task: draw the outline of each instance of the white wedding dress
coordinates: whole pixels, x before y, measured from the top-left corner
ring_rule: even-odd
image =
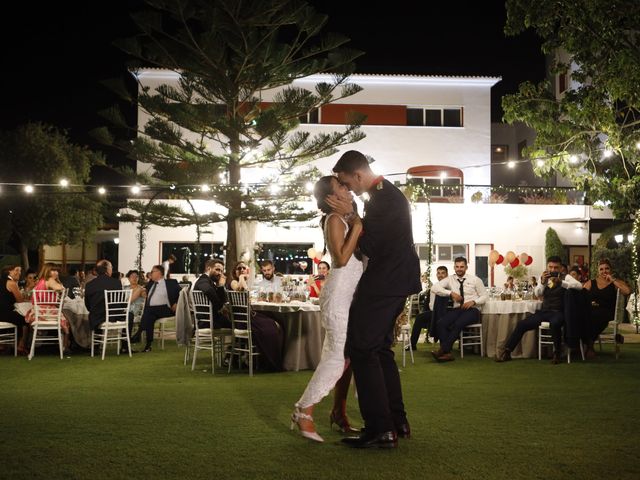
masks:
[[[362,263],[352,254],[346,265],[342,267],[332,267],[320,294],[320,304],[322,323],[325,330],[325,335],[321,359],[301,398],[295,405],[300,408],[306,408],[317,403],[328,395],[343,374],[345,361],[344,352],[349,312],[355,290],[363,271]],[[345,239],[349,230],[348,223],[338,214],[345,225]],[[337,215],[333,213],[327,216],[326,221],[333,215]]]

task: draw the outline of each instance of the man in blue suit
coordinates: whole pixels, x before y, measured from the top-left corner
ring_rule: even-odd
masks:
[[[150,352],[153,339],[155,321],[161,318],[174,316],[181,288],[176,279],[164,279],[165,272],[163,265],[154,265],[150,273],[151,281],[146,285],[147,295],[139,331],[130,339],[134,343],[140,342],[142,331],[146,331],[146,345],[143,352]]]
[[[345,355],[350,358],[358,393],[360,410],[365,423],[365,430],[361,436],[344,438],[343,443],[356,448],[396,448],[398,436],[408,438],[410,431],[403,402],[400,378],[391,347],[394,340],[395,320],[404,308],[407,296],[421,291],[419,261],[413,241],[411,216],[409,203],[403,193],[389,181],[373,173],[365,156],[356,150],[344,153],[333,168],[340,182],[359,196],[366,192],[369,198],[364,206],[363,232],[358,243],[360,250],[369,259],[366,268],[358,284],[350,310]],[[335,201],[330,205],[348,218],[357,215],[346,202]]]

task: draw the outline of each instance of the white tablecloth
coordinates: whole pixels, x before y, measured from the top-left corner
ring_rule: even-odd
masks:
[[[489,300],[482,306],[482,314],[501,314],[524,313],[533,313],[538,310],[541,309],[542,301],[534,300]]]
[[[260,301],[250,303],[255,310],[280,312],[281,313],[287,313],[300,311],[309,312],[315,312],[320,311],[319,305],[307,302],[298,302],[276,303]]]

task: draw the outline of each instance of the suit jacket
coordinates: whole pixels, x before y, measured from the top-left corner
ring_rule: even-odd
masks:
[[[179,297],[180,292],[182,288],[180,286],[176,279],[165,279],[166,288],[169,302],[172,306],[177,304]],[[149,293],[155,281],[149,281],[146,286],[147,296],[147,300],[145,300],[145,307],[148,306]]]
[[[403,297],[421,291],[419,261],[413,240],[411,216],[409,203],[403,193],[386,179],[369,189],[370,199],[365,203],[363,223],[363,233],[359,242],[360,249],[368,258],[367,266],[358,285],[358,293],[366,295]]]
[[[75,294],[73,292],[73,288],[80,288],[80,284],[76,276],[68,276],[61,279],[61,283],[62,283],[64,287],[68,289],[67,294],[70,298],[74,299],[75,298]]]
[[[84,300],[86,308],[89,310],[89,322],[92,330],[102,323],[106,320],[106,314],[104,296],[104,290],[123,290],[120,280],[104,275],[100,275],[85,285],[85,293]]]
[[[213,312],[219,312],[226,302],[226,297],[225,286],[218,287],[214,281],[206,274],[202,274],[197,280],[194,285],[193,290],[202,291],[210,301],[212,305]]]

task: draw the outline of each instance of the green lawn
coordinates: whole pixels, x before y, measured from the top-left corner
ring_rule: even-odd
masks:
[[[40,353],[29,363],[26,358],[0,357],[1,412],[0,431],[1,478],[63,478],[74,479],[131,478],[316,479],[519,479],[640,478],[640,421],[636,409],[640,400],[640,344],[625,345],[620,360],[614,360],[611,346],[593,362],[551,365],[547,361],[519,360],[501,364],[471,354],[450,364],[434,364],[421,343],[415,364],[401,370],[406,405],[413,433],[412,440],[401,440],[397,451],[351,450],[339,444],[340,434],[328,430],[329,399],[317,407],[318,432],[325,437],[325,444],[312,444],[288,429],[290,412],[312,372],[258,374],[252,379],[246,373],[204,372],[206,359],[194,373],[182,364],[183,352],[171,343],[167,350],[125,357],[109,354],[105,361],[80,354],[61,360],[53,354]],[[360,422],[356,401],[351,394],[349,412],[355,424]]]

